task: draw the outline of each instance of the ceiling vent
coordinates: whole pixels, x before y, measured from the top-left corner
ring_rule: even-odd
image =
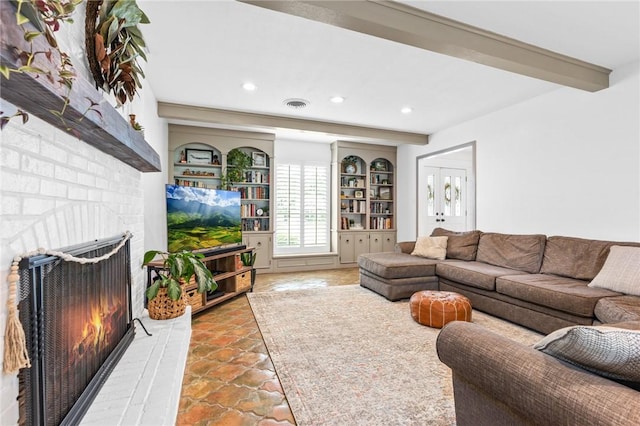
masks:
[[[301,109],[306,107],[310,102],[306,100],[298,98],[290,98],[292,99],[287,99],[283,101],[284,105],[294,109]]]

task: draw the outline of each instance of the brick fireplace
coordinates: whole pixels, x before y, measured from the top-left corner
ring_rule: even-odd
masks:
[[[143,310],[144,276],[140,266],[144,249],[144,201],[142,174],[132,167],[72,136],[67,134],[32,116],[27,124],[10,123],[0,134],[0,252],[0,328],[4,331],[6,321],[7,281],[8,269],[14,256],[43,247],[49,249],[71,246],[85,242],[114,236],[129,230],[134,236],[131,242],[131,272],[132,316],[140,316]],[[1,374],[0,378],[1,406],[0,416],[5,424],[16,424],[18,420],[18,375]]]
[[[117,237],[89,242],[61,250],[74,258],[63,259],[57,255],[38,254],[21,260],[20,265],[19,306],[20,319],[24,329],[31,367],[22,369],[19,374],[20,390],[19,397],[20,425],[43,425],[76,424],[81,420],[105,382],[133,340],[135,335],[131,310],[130,283],[131,271],[128,234]]]

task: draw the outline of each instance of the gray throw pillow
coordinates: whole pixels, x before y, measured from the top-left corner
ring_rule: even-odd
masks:
[[[634,387],[640,383],[640,330],[632,330],[607,326],[573,326],[557,330],[545,337],[533,347],[554,357],[604,377],[623,382]]]

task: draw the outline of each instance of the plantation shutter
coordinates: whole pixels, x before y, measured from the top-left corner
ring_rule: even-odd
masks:
[[[276,253],[329,252],[329,169],[327,165],[307,164],[277,164],[276,169],[276,208],[275,249]]]

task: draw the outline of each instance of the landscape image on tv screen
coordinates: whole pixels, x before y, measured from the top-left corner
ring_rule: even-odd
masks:
[[[194,250],[240,243],[242,239],[241,231],[240,192],[171,185],[166,185],[168,240],[168,252],[175,252],[186,250]]]

